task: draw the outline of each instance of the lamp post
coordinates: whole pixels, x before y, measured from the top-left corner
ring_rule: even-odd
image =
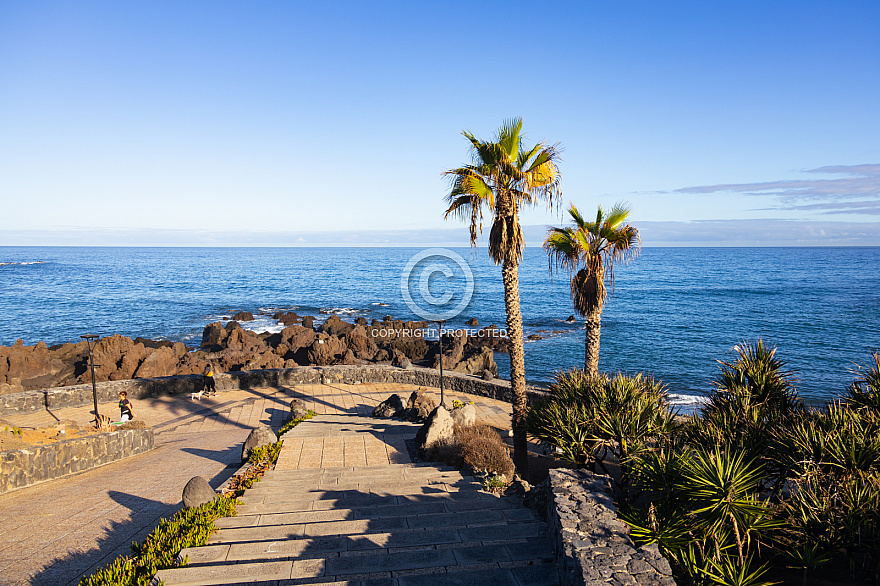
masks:
[[[444,378],[443,377],[443,360],[442,331],[442,326],[445,322],[445,320],[437,320],[438,328],[439,352],[440,387],[441,397],[440,405],[445,406]]]
[[[81,338],[87,342],[89,354],[89,362],[91,371],[91,375],[93,391],[94,408],[95,418],[95,425],[99,426],[99,417],[95,375],[95,367],[92,352],[92,342],[100,337],[96,335],[82,335]]]

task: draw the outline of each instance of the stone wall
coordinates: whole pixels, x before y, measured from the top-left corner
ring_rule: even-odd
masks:
[[[32,446],[26,449],[13,450],[0,452],[0,494],[42,482],[77,473],[151,450],[154,445],[153,429],[128,429],[58,441],[50,444]]]
[[[616,516],[616,508],[610,495],[610,485],[607,477],[582,470],[555,469],[550,471],[547,521],[556,536],[556,555],[562,586],[638,585],[643,586],[676,586],[669,563],[660,553],[656,544],[635,548],[628,535],[627,526]]]
[[[242,371],[217,374],[215,378],[218,391],[303,384],[348,384],[374,382],[389,382],[440,388],[439,370],[425,368],[403,369],[389,366],[334,366]],[[93,405],[92,385],[88,384],[0,395],[0,417],[43,410]],[[119,391],[126,390],[130,399],[136,399],[192,393],[201,385],[201,375],[180,376],[101,382],[96,385],[99,404],[117,403]],[[508,381],[497,379],[487,381],[474,376],[444,371],[444,387],[451,392],[467,393],[512,403],[512,392]],[[529,404],[547,395],[545,391],[529,387],[527,391]]]

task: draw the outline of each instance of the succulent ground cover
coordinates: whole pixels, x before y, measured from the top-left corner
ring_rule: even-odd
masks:
[[[663,385],[645,376],[591,375],[576,370],[558,375],[551,398],[531,409],[527,424],[532,435],[555,446],[560,457],[580,466],[612,473],[619,508],[636,544],[656,543],[676,567],[680,584],[738,586],[772,584],[876,583],[880,577],[880,356],[856,371],[856,379],[840,398],[821,408],[806,407],[797,395],[794,377],[772,349],[757,341],[741,345],[733,362],[720,362],[720,371],[706,405],[691,417],[677,417],[670,408]]]

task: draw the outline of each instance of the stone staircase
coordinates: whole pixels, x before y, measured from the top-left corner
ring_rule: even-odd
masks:
[[[237,517],[218,520],[220,528],[204,547],[185,549],[180,554],[190,559],[188,567],[159,571],[152,584],[182,585],[249,584],[267,585],[320,584],[375,586],[414,586],[418,585],[543,586],[559,584],[548,527],[515,498],[494,496],[480,491],[480,484],[450,467],[421,464],[394,464],[390,465],[275,471],[268,473],[241,497]]]

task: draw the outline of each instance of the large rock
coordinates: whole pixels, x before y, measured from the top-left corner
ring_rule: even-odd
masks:
[[[146,378],[170,376],[177,374],[177,369],[178,361],[177,356],[173,348],[164,347],[155,350],[144,359],[134,374],[134,378]]]
[[[309,327],[297,325],[293,325],[283,329],[281,333],[281,344],[285,344],[289,348],[289,352],[294,353],[298,350],[310,346],[316,339],[316,334],[314,330]]]
[[[110,375],[110,380],[125,380],[133,378],[134,374],[140,365],[147,357],[147,352],[143,343],[139,343],[132,346],[123,356],[119,367],[117,371]]]
[[[407,404],[406,418],[415,421],[423,421],[434,411],[437,405],[432,396],[420,390],[412,392]]]
[[[409,370],[413,369],[413,365],[407,356],[398,350],[393,348],[392,353],[392,365],[404,369]]]
[[[255,318],[251,312],[240,311],[232,316],[232,320],[237,321],[254,321]]]
[[[336,336],[341,337],[348,333],[354,329],[353,325],[343,321],[338,315],[332,314],[320,327],[320,331],[332,336]]]
[[[258,447],[275,443],[278,441],[277,437],[270,427],[262,425],[251,431],[242,448],[242,463],[247,461],[251,450]]]
[[[358,359],[365,360],[372,360],[378,351],[378,347],[374,341],[366,335],[366,331],[364,327],[359,325],[345,336],[345,342],[348,347],[355,355]]]
[[[452,410],[451,415],[455,424],[464,427],[471,426],[476,423],[476,407],[472,404],[469,403],[457,409]]]
[[[221,322],[214,322],[207,325],[203,330],[201,347],[205,348],[216,347],[221,347],[227,333]]]
[[[308,410],[305,403],[299,399],[293,399],[290,404],[290,409],[291,419],[295,420],[298,419],[302,419],[308,415]]]
[[[497,365],[494,360],[494,351],[489,347],[481,347],[477,353],[458,363],[452,370],[457,372],[474,375],[482,375],[485,371],[489,371],[493,376],[497,376]]]
[[[439,406],[431,412],[427,420],[417,433],[416,438],[416,443],[420,456],[424,457],[426,448],[441,440],[451,439],[453,436],[454,422],[448,411],[443,406]]]
[[[217,495],[205,478],[197,476],[191,479],[184,487],[182,498],[184,507],[189,508],[198,506],[205,503],[211,502]]]
[[[453,370],[462,359],[464,355],[465,346],[467,342],[468,338],[466,330],[457,330],[443,337],[443,369]],[[440,363],[440,358],[436,353],[433,358],[433,368],[439,369]]]
[[[313,342],[307,354],[309,363],[318,366],[324,366],[332,364],[344,355],[347,349],[343,341],[334,336],[329,336],[323,333],[318,335],[318,339]]]
[[[273,315],[273,319],[286,326],[290,326],[302,320],[295,312],[278,312]]]
[[[427,355],[430,349],[429,345],[422,337],[397,337],[389,343],[391,349],[400,351],[412,361],[418,361],[424,359]]]
[[[394,394],[381,403],[374,409],[373,414],[374,417],[399,417],[403,415],[405,411],[405,408],[402,400],[399,395]]]

